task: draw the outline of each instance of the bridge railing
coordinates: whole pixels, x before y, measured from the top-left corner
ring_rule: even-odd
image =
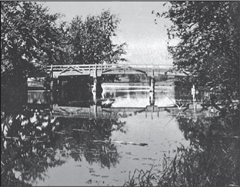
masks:
[[[95,67],[99,68],[103,68],[118,67],[132,67],[149,68],[172,68],[172,66],[170,65],[153,65],[137,64],[70,64],[68,65],[50,65],[46,68],[50,69],[51,67],[55,69],[60,69],[64,68],[64,69],[69,67],[80,68],[95,68]]]
[[[150,77],[156,76],[160,74],[166,75],[181,76],[191,76],[191,74],[187,72],[181,72],[175,71],[172,65],[166,65],[160,64],[162,65],[144,64],[70,64],[68,65],[52,65],[47,67],[47,71],[50,75],[52,72],[52,76],[56,78],[59,76],[83,75],[97,76],[97,77],[102,75],[103,74],[118,74],[123,70],[125,75],[125,73],[127,73],[131,74],[132,73],[143,73],[148,75],[146,76],[152,76]]]
[[[52,71],[57,72],[61,71],[74,69],[75,70],[84,71],[88,71],[99,70],[104,71],[115,68],[121,68],[125,69],[129,68],[142,69],[149,70],[156,69],[154,70],[163,69],[170,69],[173,67],[170,65],[150,65],[132,64],[78,64],[80,65],[76,64],[72,65],[71,64],[67,65],[52,65],[47,67],[47,71],[50,73]]]

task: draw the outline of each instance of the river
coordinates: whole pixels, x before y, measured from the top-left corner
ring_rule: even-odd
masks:
[[[189,147],[192,143],[191,135],[196,139],[194,127],[187,126],[188,121],[182,124],[185,119],[192,119],[194,123],[217,116],[217,112],[213,110],[202,110],[199,97],[196,102],[192,102],[191,88],[177,88],[171,81],[156,83],[154,92],[150,92],[148,83],[103,83],[101,96],[96,98],[90,91],[88,97],[73,98],[69,96],[68,91],[64,90],[54,100],[50,92],[45,90],[29,90],[27,108],[13,120],[10,116],[4,126],[2,148],[2,159],[6,176],[15,180],[21,184],[29,184],[35,186],[104,186],[111,185],[121,186],[129,180],[136,171],[146,171],[150,170],[154,173],[159,173],[164,166],[166,159],[174,158],[180,147]],[[202,134],[208,132],[209,124],[203,127]],[[15,125],[14,129],[8,124]]]

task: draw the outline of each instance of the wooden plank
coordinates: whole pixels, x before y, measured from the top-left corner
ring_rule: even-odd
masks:
[[[54,71],[53,72],[53,77],[57,78],[59,76],[72,76],[79,75],[77,76],[84,75],[88,75],[92,76],[93,71],[96,67],[97,72],[97,76],[101,76],[103,74],[111,74],[115,75],[120,74],[141,74],[145,73],[149,75],[150,76],[165,75],[165,74],[169,75],[178,76],[189,76],[185,74],[177,72],[167,72],[172,69],[172,66],[168,65],[158,65],[130,64],[105,64],[107,65],[99,64],[82,64],[78,65],[74,64],[76,65],[52,65],[47,67],[48,72],[52,72],[50,70]],[[154,75],[152,75],[153,70],[154,71]]]

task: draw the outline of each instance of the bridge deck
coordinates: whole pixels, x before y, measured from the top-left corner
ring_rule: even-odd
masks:
[[[148,76],[156,76],[160,74],[174,75],[177,76],[185,76],[188,74],[176,72],[172,72],[172,68],[174,68],[170,65],[152,65],[130,64],[82,64],[80,65],[52,65],[47,67],[48,71],[48,73],[52,73],[53,78],[57,78],[60,76],[89,75],[93,77],[96,77],[104,75],[113,74],[145,74]]]

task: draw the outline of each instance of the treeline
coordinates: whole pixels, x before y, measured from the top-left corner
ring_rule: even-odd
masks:
[[[173,57],[175,68],[180,71],[186,71],[191,72],[193,78],[186,78],[183,82],[190,82],[198,86],[208,87],[211,91],[220,93],[227,102],[226,106],[231,106],[233,101],[239,100],[239,52],[240,32],[239,28],[240,24],[240,17],[239,13],[240,9],[240,2],[236,1],[184,1],[166,2],[169,7],[168,11],[161,14],[156,12],[157,17],[164,17],[170,19],[173,24],[168,30],[168,34],[169,40],[177,38],[181,41],[175,46],[169,46],[168,48]]]
[[[112,42],[112,37],[116,35],[116,30],[120,20],[116,15],[111,14],[109,10],[103,12],[99,15],[88,15],[84,21],[82,17],[77,16],[70,22],[60,22],[59,19],[62,15],[58,14],[49,14],[47,8],[36,2],[2,1],[1,5],[1,86],[2,92],[1,101],[11,100],[14,101],[21,100],[22,96],[26,94],[23,88],[26,87],[26,83],[27,77],[33,77],[38,75],[44,73],[46,66],[52,64],[83,64],[114,63],[127,60],[122,57],[125,52],[125,43],[119,45]]]
[[[117,16],[110,13],[110,11],[103,11],[100,15],[94,16],[88,15],[84,21],[82,17],[76,16],[70,23],[66,22],[56,23],[61,16],[60,14],[56,14],[52,15],[48,13],[48,10],[41,5],[35,2],[1,2],[1,41],[2,53],[1,58],[2,62],[1,67],[1,76],[11,72],[17,74],[34,75],[34,70],[44,69],[46,65],[53,64],[75,64],[116,63],[120,61],[125,61],[125,59],[120,56],[126,53],[124,49],[125,43],[120,45],[112,43],[112,36],[116,36],[116,30],[120,20]]]

